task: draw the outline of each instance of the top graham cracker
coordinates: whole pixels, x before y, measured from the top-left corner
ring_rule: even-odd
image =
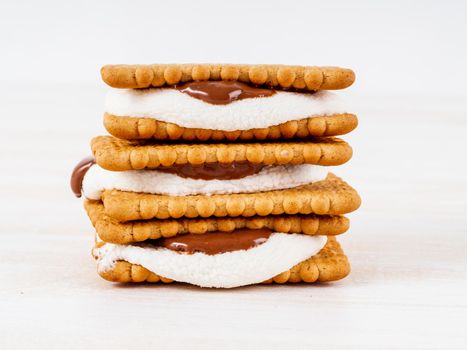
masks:
[[[191,81],[221,80],[238,81],[255,85],[266,86],[274,88],[311,91],[322,90],[332,90],[343,89],[352,85],[355,79],[355,73],[349,69],[337,67],[298,66],[282,65],[221,64],[162,64],[140,65],[121,65],[107,65],[101,68],[101,75],[104,82],[114,88],[144,88],[170,86]]]

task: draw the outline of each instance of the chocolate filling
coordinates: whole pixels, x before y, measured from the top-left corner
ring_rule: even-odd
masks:
[[[218,180],[228,180],[244,178],[244,177],[256,174],[262,170],[265,166],[264,164],[254,164],[247,162],[234,162],[226,164],[218,163],[207,163],[199,165],[184,164],[180,165],[175,164],[172,166],[155,168],[157,169],[154,170],[175,174],[181,177],[186,178],[209,180],[217,179]]]
[[[234,162],[226,164],[218,163],[207,163],[199,165],[184,164],[180,165],[174,164],[173,166],[163,167],[159,167],[153,170],[164,172],[171,173],[184,178],[211,180],[215,179],[220,180],[230,180],[242,178],[259,173],[265,166],[264,164],[254,164],[247,162]],[[73,170],[70,181],[71,188],[76,197],[81,197],[83,179],[90,167],[96,163],[94,157],[90,156],[85,158],[78,163]]]
[[[218,231],[202,234],[189,234],[166,238],[162,238],[154,241],[154,245],[175,251],[190,254],[200,252],[208,255],[212,255],[253,248],[267,241],[272,233],[269,229],[264,228],[262,229],[241,229],[230,232],[222,232]]]
[[[238,81],[224,81],[194,81],[175,86],[176,89],[191,96],[191,97],[199,99],[207,103],[214,104],[219,104],[223,105],[228,104],[234,101],[250,98],[264,97],[268,97],[275,94],[274,90],[255,87]]]
[[[81,197],[82,187],[82,183],[85,175],[91,166],[95,164],[95,159],[91,156],[85,158],[78,163],[73,170],[70,181],[70,185],[72,190],[76,197]]]

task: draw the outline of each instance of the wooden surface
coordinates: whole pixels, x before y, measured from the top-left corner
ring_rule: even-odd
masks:
[[[467,108],[463,100],[432,98],[373,98],[353,96],[361,124],[357,131],[346,138],[354,148],[354,157],[350,163],[335,170],[359,190],[364,201],[360,210],[351,216],[351,229],[340,240],[351,261],[353,271],[347,279],[336,283],[319,285],[260,286],[229,290],[204,290],[183,285],[121,285],[111,284],[99,278],[90,255],[93,233],[80,201],[74,198],[68,187],[69,175],[75,163],[89,152],[88,141],[92,136],[103,133],[102,122],[103,87],[78,86],[69,88],[41,87],[10,87],[0,91],[5,98],[0,107],[2,122],[0,177],[1,208],[0,235],[0,348],[158,348],[305,348],[411,348],[466,348],[467,300],[467,197],[466,154]]]

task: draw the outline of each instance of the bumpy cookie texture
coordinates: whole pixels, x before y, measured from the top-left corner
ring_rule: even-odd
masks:
[[[101,68],[101,75],[104,82],[115,88],[138,88],[159,87],[193,81],[216,80],[235,80],[256,85],[275,87],[283,89],[304,90],[325,90],[342,89],[352,85],[355,79],[355,73],[350,69],[335,67],[318,67],[275,65],[224,64],[154,64],[152,65],[107,65]]]
[[[358,124],[358,120],[356,116],[352,114],[338,114],[327,116],[312,117],[305,119],[283,123],[279,125],[265,128],[247,130],[229,131],[213,130],[182,127],[172,123],[168,123],[149,118],[121,117],[105,113],[104,118],[104,124],[108,132],[114,136],[123,139],[132,140],[145,139],[168,140],[199,141],[226,141],[271,140],[285,139],[343,135],[350,132],[356,128]]]
[[[116,171],[152,169],[162,166],[171,166],[175,164],[190,164],[197,165],[207,163],[227,163],[248,161],[252,163],[269,165],[278,164],[305,164],[328,165],[341,165],[350,159],[352,155],[352,149],[345,141],[335,138],[314,138],[306,141],[281,143],[246,143],[224,144],[162,144],[146,141],[131,141],[118,139],[111,136],[97,136],[91,142],[92,151],[98,165],[107,170]]]
[[[245,217],[289,214],[290,215],[301,214],[340,215],[356,210],[360,205],[361,200],[357,192],[351,187],[335,175],[329,174],[326,179],[312,184],[290,189],[255,193],[220,195],[214,195],[172,196],[125,192],[117,190],[105,190],[102,195],[106,215],[118,221],[147,220],[155,218],[159,219],[178,218],[184,217],[188,218],[229,217],[236,217],[241,216]]]
[[[346,217],[325,215],[323,216],[313,215],[270,216],[262,217],[256,216],[249,218],[240,217],[234,218],[183,219],[173,220],[152,220],[128,222],[121,223],[105,214],[103,204],[99,201],[90,201],[86,200],[84,205],[89,217],[99,236],[103,241],[111,243],[124,244],[179,235],[188,233],[199,234],[216,231],[229,232],[242,228],[255,229],[268,228],[275,232],[290,233],[301,233],[309,235],[337,235],[345,232],[349,226],[349,221]]]
[[[335,281],[346,277],[350,271],[350,265],[348,260],[338,242],[334,237],[329,237],[325,246],[318,254],[298,264],[289,270],[285,271],[271,279],[262,283],[275,283],[279,284],[304,282],[306,283]],[[100,276],[109,281],[116,282],[156,282],[169,283],[174,281],[157,275],[139,265],[135,265],[125,261],[117,261],[113,268],[104,272],[99,272]]]

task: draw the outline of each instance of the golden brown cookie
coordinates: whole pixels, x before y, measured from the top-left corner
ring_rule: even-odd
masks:
[[[154,64],[152,65],[107,65],[101,68],[101,75],[104,82],[115,88],[138,88],[159,87],[191,81],[216,80],[234,80],[261,86],[268,86],[283,89],[306,90],[327,90],[342,89],[351,85],[355,79],[354,71],[345,68],[331,67],[272,65],[226,64]]]
[[[268,228],[275,232],[290,233],[301,233],[311,235],[337,235],[345,232],[349,226],[349,221],[345,216],[315,215],[284,215],[260,217],[256,216],[251,217],[221,218],[150,220],[126,222],[121,223],[105,214],[102,202],[85,200],[84,205],[89,217],[99,236],[105,242],[120,244],[140,242],[150,239],[157,239],[163,237],[170,237],[181,234],[202,234],[215,231],[229,232],[243,228],[254,229]]]
[[[247,161],[251,163],[268,165],[279,164],[298,164],[339,165],[344,163],[352,157],[352,149],[345,141],[335,138],[314,138],[306,141],[281,143],[249,143],[227,144],[163,144],[147,141],[131,141],[118,139],[111,136],[97,136],[91,142],[92,151],[98,165],[107,170],[118,171],[146,169],[152,169],[162,166],[171,166],[175,164],[187,164],[198,165],[208,163],[227,163]]]
[[[104,124],[108,132],[114,136],[123,139],[132,140],[145,139],[168,140],[199,141],[226,141],[271,140],[314,137],[343,135],[350,132],[356,128],[358,124],[358,120],[356,116],[352,114],[337,114],[326,116],[317,116],[295,121],[291,121],[266,128],[246,130],[228,131],[206,129],[188,128],[150,118],[125,117],[117,116],[105,113],[104,118]]]
[[[160,219],[174,218],[221,217],[236,217],[241,216],[245,217],[275,215],[315,214],[322,215],[340,215],[356,210],[360,205],[361,200],[357,192],[345,182],[333,174],[329,174],[326,180],[303,186],[290,189],[253,193],[214,195],[173,196],[127,192],[116,190],[105,190],[102,195],[106,215],[118,221],[147,220],[155,218]]]
[[[279,283],[277,284],[303,282],[307,283],[335,281],[346,277],[350,272],[350,265],[347,258],[335,237],[328,237],[327,243],[319,253],[288,270],[263,283]],[[114,282],[158,282],[169,283],[174,281],[157,275],[139,265],[135,265],[125,261],[118,261],[111,270],[98,272],[102,278]],[[98,243],[97,246],[102,247],[103,243]]]

